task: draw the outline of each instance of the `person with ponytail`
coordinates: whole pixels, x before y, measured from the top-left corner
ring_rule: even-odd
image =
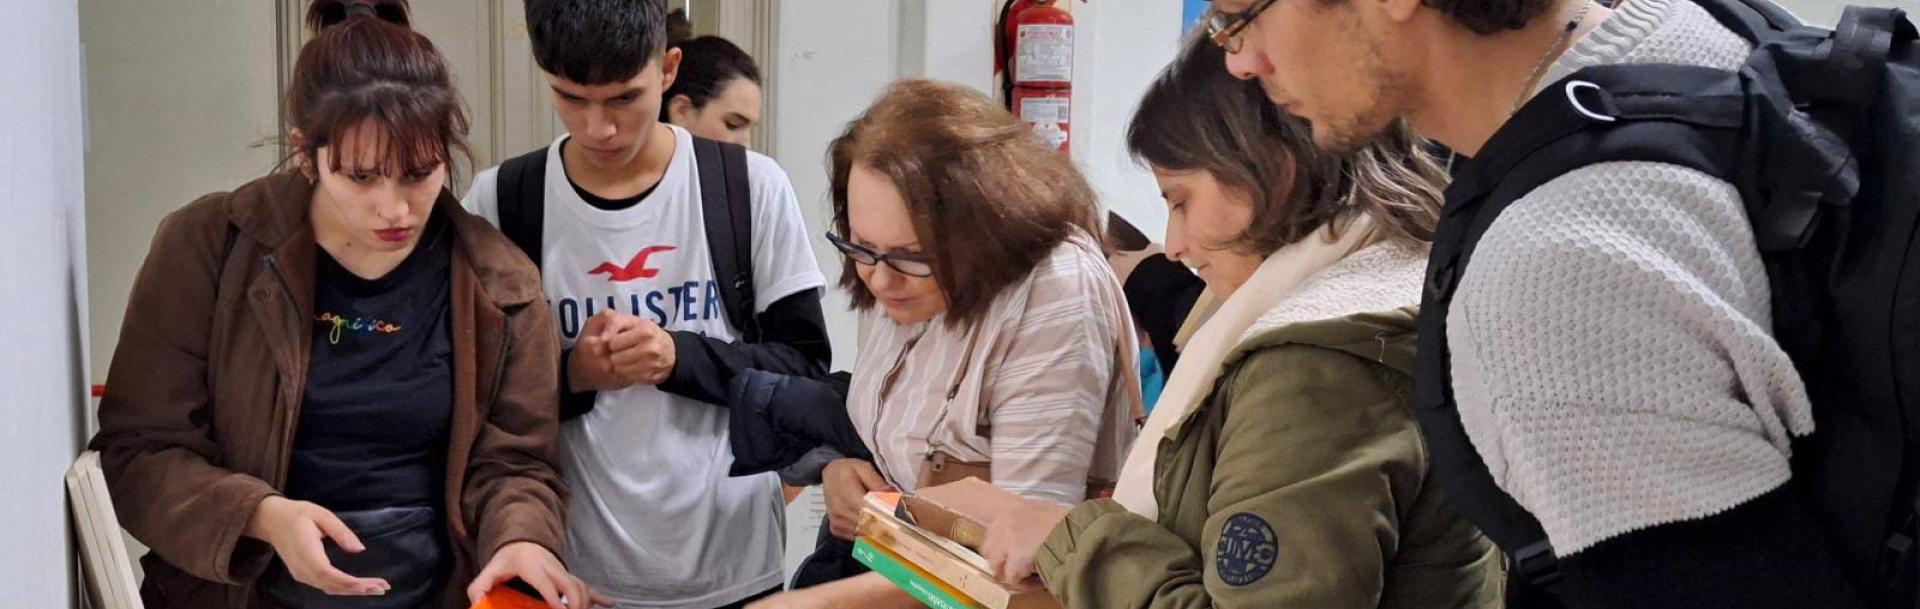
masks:
[[[406,0],[314,0],[306,16],[313,38],[301,51],[285,101],[289,155],[278,170],[229,192],[209,195],[165,217],[133,287],[90,447],[99,452],[121,524],[147,547],[141,596],[147,608],[411,609],[464,607],[494,586],[518,579],[556,608],[607,604],[562,566],[566,491],[557,472],[558,342],[534,266],[498,230],[464,211],[448,189],[455,161],[467,152],[468,121],[443,56],[411,27]]]
[[[762,111],[762,79],[760,70],[753,57],[729,40],[716,36],[702,36],[685,39],[676,38],[672,33],[678,24],[686,23],[683,11],[677,10],[669,16],[669,48],[680,49],[681,57],[678,74],[664,94],[665,103],[660,110],[659,120],[685,128],[695,136],[744,146],[749,144],[752,128],[760,122]]]

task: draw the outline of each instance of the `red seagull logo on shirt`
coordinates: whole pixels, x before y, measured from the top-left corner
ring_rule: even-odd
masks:
[[[663,252],[669,252],[675,250],[675,246],[652,246],[642,250],[633,257],[624,267],[618,266],[611,262],[604,262],[587,273],[591,275],[606,274],[610,282],[625,282],[637,279],[648,279],[656,277],[659,273],[659,269],[647,268],[647,262],[652,255]]]

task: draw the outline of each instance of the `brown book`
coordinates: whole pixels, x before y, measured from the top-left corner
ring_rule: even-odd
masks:
[[[1018,503],[1018,496],[976,478],[966,478],[952,483],[922,489],[917,493],[903,497],[901,501],[912,522],[920,527],[977,551],[984,541],[986,525],[1012,509]]]
[[[998,581],[986,568],[985,560],[976,553],[899,519],[871,502],[862,511],[857,536],[896,555],[990,609],[1059,609],[1061,604],[1042,588],[1008,586]]]

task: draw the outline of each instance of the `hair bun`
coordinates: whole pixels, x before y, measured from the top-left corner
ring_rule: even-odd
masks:
[[[669,48],[677,47],[693,38],[693,27],[685,9],[675,9],[666,16],[666,30]]]
[[[342,24],[359,17],[366,17],[403,27],[410,27],[409,7],[405,0],[314,0],[308,10],[306,20],[310,32],[317,35],[332,27]]]

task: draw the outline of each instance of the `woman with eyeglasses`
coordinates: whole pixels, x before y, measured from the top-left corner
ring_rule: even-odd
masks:
[[[1222,49],[1199,37],[1147,91],[1127,135],[1131,152],[1151,168],[1169,207],[1167,255],[1190,266],[1224,302],[1190,339],[1125,466],[1112,500],[1065,505],[1029,500],[989,524],[981,553],[1006,581],[1024,581],[1035,573],[1066,608],[1128,607],[1490,609],[1501,605],[1499,552],[1445,504],[1431,480],[1410,402],[1416,309],[1440,197],[1441,171],[1403,128],[1345,158],[1315,151],[1305,124],[1272,106],[1255,83],[1239,81],[1222,69]]]
[[[926,80],[898,82],[831,145],[832,202],[836,216],[831,241],[846,256],[841,283],[859,312],[859,349],[846,408],[874,460],[840,460],[827,467],[824,482],[833,535],[852,539],[862,498],[869,491],[892,489],[908,492],[973,475],[1022,497],[1051,502],[1078,502],[1110,486],[1135,432],[1139,401],[1134,334],[1121,291],[1098,240],[1094,193],[1068,159],[1045,146],[1018,120],[985,96],[963,87]],[[770,598],[755,607],[918,607],[918,603],[876,574],[867,574]]]

